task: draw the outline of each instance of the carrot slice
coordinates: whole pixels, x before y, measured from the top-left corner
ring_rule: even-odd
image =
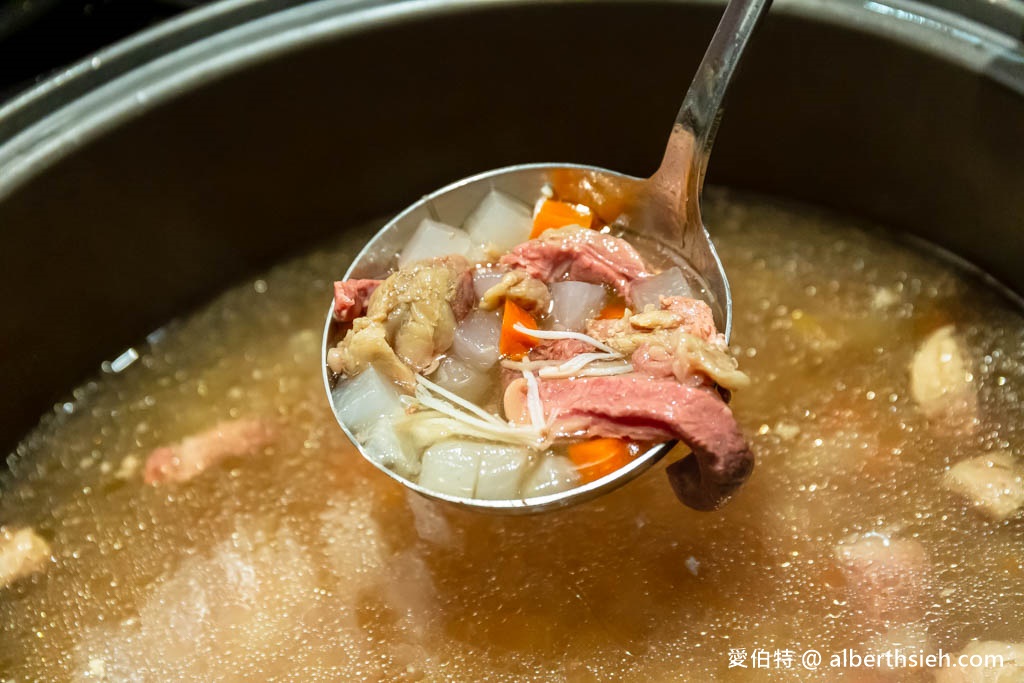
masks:
[[[534,219],[532,232],[529,238],[534,239],[547,229],[556,228],[572,225],[580,225],[587,228],[591,227],[593,220],[593,214],[587,207],[549,199],[545,199]]]
[[[515,360],[522,358],[528,351],[539,343],[539,339],[525,334],[514,328],[517,322],[530,329],[537,329],[537,325],[533,317],[519,306],[510,300],[505,300],[499,344],[499,350],[502,355]]]
[[[616,304],[611,304],[605,307],[597,316],[598,319],[621,319],[625,314],[626,306],[622,303],[618,303]]]
[[[604,437],[593,439],[568,446],[568,455],[570,459],[576,466],[578,471],[585,483],[596,480],[611,473],[628,464],[632,460],[629,443],[621,439]]]

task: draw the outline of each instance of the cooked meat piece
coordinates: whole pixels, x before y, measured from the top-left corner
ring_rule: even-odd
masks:
[[[645,343],[638,344],[636,349],[630,357],[630,361],[636,372],[657,377],[675,377],[674,359],[671,351],[656,343]]]
[[[870,626],[889,626],[911,622],[923,617],[928,580],[928,561],[924,549],[917,540],[894,538],[885,533],[871,532],[848,538],[836,546],[835,555],[846,579],[849,605]]]
[[[219,423],[210,429],[188,437],[175,444],[155,449],[145,461],[144,480],[147,484],[171,482],[176,483],[185,482],[227,457],[240,457],[254,454],[266,447],[275,437],[274,431],[266,421],[256,418],[243,418]]]
[[[605,343],[617,352],[629,358],[640,346],[660,346],[666,349],[674,349],[678,341],[679,335],[678,329],[674,330],[642,330],[634,328],[628,323],[628,316],[618,320],[595,320],[588,323],[587,334]]]
[[[385,280],[370,299],[366,317],[372,321],[384,324],[391,344],[398,356],[417,372],[425,370],[433,364],[437,355],[446,350],[452,343],[457,323],[473,308],[474,296],[468,261],[462,256],[448,256],[416,264],[395,273]]]
[[[531,350],[528,355],[528,360],[568,360],[580,354],[594,352],[595,348],[591,344],[575,339],[559,339],[557,340],[544,340]]]
[[[376,288],[369,299],[365,316],[356,320],[351,329],[327,359],[333,371],[354,376],[371,364],[400,384],[411,390],[414,372],[431,372],[439,354],[451,347],[457,323],[471,310],[475,299],[468,261],[463,256],[446,256],[414,264],[391,275]]]
[[[968,390],[966,362],[953,325],[947,325],[930,334],[922,343],[916,352],[910,367],[910,383],[911,395],[924,413],[931,414],[942,408],[942,402],[945,398]]]
[[[705,377],[729,391],[745,388],[750,384],[749,376],[739,370],[736,359],[718,346],[686,332],[680,332],[673,358],[673,370],[677,379],[684,381],[688,378]]]
[[[723,336],[716,331],[710,307],[703,301],[681,297],[661,297],[661,310],[650,309],[642,313],[627,313],[620,318],[592,320],[587,327],[588,333],[629,358],[637,372],[658,377],[674,377],[684,384],[700,385],[709,380],[731,391],[749,385],[749,378],[739,370],[737,362],[728,353]]]
[[[970,363],[952,324],[937,329],[923,341],[914,356],[910,366],[910,393],[922,413],[947,431],[970,433],[977,427],[977,399],[974,385],[970,379]]]
[[[946,488],[970,501],[982,513],[995,520],[1003,520],[1014,514],[1024,506],[1024,466],[1016,462],[1010,452],[998,451],[958,462],[946,474],[943,482]]]
[[[468,261],[460,255],[450,255],[416,263],[394,273],[380,283],[369,299],[366,316],[378,322],[387,322],[396,309],[419,302],[440,300],[448,304],[456,318],[462,319],[474,306],[474,295],[472,287],[472,278]]]
[[[499,282],[487,290],[481,298],[479,307],[484,310],[493,310],[501,306],[506,299],[510,300],[525,310],[533,312],[546,312],[551,301],[550,293],[544,282],[531,276],[526,270],[516,269],[504,274]]]
[[[637,372],[657,377],[674,377],[682,383],[695,386],[709,385],[716,381],[732,384],[731,388],[744,385],[747,379],[745,374],[738,370],[735,359],[707,343],[676,329],[647,331],[635,330],[603,339],[615,350],[626,355]]]
[[[552,434],[565,437],[582,434],[629,439],[640,442],[653,442],[679,439],[689,446],[694,454],[668,467],[669,478],[677,496],[688,505],[701,511],[718,508],[749,476],[753,468],[753,457],[730,410],[716,393],[708,389],[681,385],[673,379],[663,379],[637,373],[616,376],[547,380],[538,383],[546,419],[552,424]]]
[[[684,320],[682,316],[676,313],[666,310],[654,310],[653,306],[649,306],[649,310],[632,314],[629,319],[629,323],[634,329],[646,331],[651,331],[661,329],[671,329],[680,327]]]
[[[629,284],[634,279],[652,274],[634,247],[621,238],[578,226],[568,227],[547,230],[538,237],[521,244],[500,259],[500,263],[516,268],[521,268],[534,277],[548,283],[562,280],[567,274],[569,279],[598,284],[606,283],[613,286],[623,297],[628,297]]]
[[[352,327],[338,346],[328,352],[327,361],[330,368],[337,373],[342,373],[350,377],[355,377],[371,366],[411,393],[415,387],[415,373],[396,354],[394,350],[388,342],[385,325],[363,317],[355,320]]]
[[[334,282],[334,319],[340,322],[350,322],[363,315],[366,310],[367,303],[374,290],[381,284],[382,280],[370,279],[352,279]]]
[[[47,542],[32,529],[2,526],[0,530],[0,588],[3,588],[17,580],[41,570],[51,555],[51,550]]]
[[[560,339],[556,340],[543,340],[535,347],[529,351],[525,360],[539,361],[546,360],[554,360],[565,361],[583,353],[590,353],[596,350],[591,344],[575,339]],[[507,389],[509,385],[517,379],[522,379],[522,371],[502,367],[500,376],[503,394]]]
[[[587,326],[587,334],[607,343],[621,353],[628,355],[634,352],[639,345],[645,343],[659,343],[667,348],[674,348],[676,340],[673,332],[682,331],[724,349],[725,345],[724,337],[716,331],[711,308],[704,301],[682,297],[661,297],[661,310],[652,309],[641,313],[626,312],[621,318],[591,320]]]
[[[702,300],[679,296],[660,297],[661,307],[665,310],[680,316],[683,320],[681,327],[686,332],[698,338],[721,347],[725,348],[725,340],[723,335],[719,334],[715,325],[713,313],[709,305]]]

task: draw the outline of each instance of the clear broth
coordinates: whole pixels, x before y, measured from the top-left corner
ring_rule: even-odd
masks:
[[[372,226],[347,233],[343,244],[281,266],[156,334],[134,365],[81,386],[18,447],[2,489],[0,521],[33,527],[51,542],[55,557],[45,571],[0,590],[0,670],[15,680],[516,680],[693,680],[836,679],[837,671],[730,669],[730,649],[867,650],[875,631],[851,606],[832,548],[850,533],[883,530],[922,542],[933,574],[923,623],[932,650],[958,651],[972,638],[1024,641],[1024,548],[1021,521],[990,522],[940,486],[943,470],[964,457],[1023,446],[1024,320],[1016,307],[966,272],[850,221],[803,207],[719,192],[709,193],[707,217],[732,283],[736,315],[733,344],[754,384],[732,401],[759,460],[753,477],[728,506],[717,513],[697,513],[677,503],[659,467],[602,500],[527,519],[465,513],[409,494],[358,457],[330,415],[320,376],[320,332],[332,278],[341,274]],[[916,346],[931,330],[955,321],[973,360],[982,424],[973,436],[950,436],[920,417],[908,395],[908,365]],[[232,417],[269,416],[281,429],[272,453],[223,462],[185,485],[144,486],[137,468],[151,450]],[[918,680],[924,672],[896,671],[893,679]]]

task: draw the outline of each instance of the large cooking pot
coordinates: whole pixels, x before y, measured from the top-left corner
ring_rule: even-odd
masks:
[[[0,110],[0,290],[4,300],[0,356],[0,448],[9,449],[68,389],[167,320],[197,305],[231,282],[363,221],[395,211],[426,191],[473,172],[523,161],[569,161],[600,165],[638,175],[654,169],[677,104],[719,16],[720,4],[687,1],[523,2],[323,2],[223,2],[149,31],[76,66]],[[710,182],[774,193],[840,209],[925,237],[965,257],[1018,292],[1024,292],[1024,50],[1012,36],[977,21],[911,2],[779,0],[753,48],[732,96],[710,171]],[[1019,33],[1023,18],[1009,4],[987,2],[979,18]]]

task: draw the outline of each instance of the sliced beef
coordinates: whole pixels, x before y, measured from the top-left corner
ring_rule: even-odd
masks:
[[[42,570],[51,556],[51,550],[47,542],[31,528],[0,526],[0,589],[22,578]]]
[[[564,278],[597,284],[607,283],[612,286],[624,297],[628,297],[629,285],[632,280],[652,274],[635,248],[623,239],[614,236],[578,226],[567,227],[547,230],[538,237],[521,244],[500,259],[500,263],[511,267],[522,269],[534,277],[548,283],[558,281]]]
[[[679,439],[692,449],[692,455],[670,466],[668,472],[672,486],[680,500],[691,507],[701,510],[717,509],[749,476],[754,464],[753,456],[731,412],[718,394],[708,389],[683,385],[674,380],[634,373],[624,375],[541,381],[539,385],[545,416],[551,423],[554,434],[566,437],[577,435],[616,437],[642,442],[653,442]]]
[[[340,322],[351,322],[365,313],[369,298],[382,281],[374,279],[352,279],[343,281],[335,281],[334,286],[334,319]]]
[[[274,431],[266,421],[256,418],[243,418],[219,423],[210,429],[188,437],[178,443],[155,449],[147,458],[144,471],[145,483],[181,483],[187,481],[225,458],[246,456],[257,453],[271,443],[275,436]]]
[[[392,274],[378,286],[368,300],[365,316],[356,319],[346,336],[328,356],[328,364],[336,372],[354,376],[372,365],[405,388],[411,390],[414,372],[430,372],[437,361],[438,356],[451,346],[458,321],[466,316],[476,302],[469,264],[463,256],[446,256],[414,264]]]

